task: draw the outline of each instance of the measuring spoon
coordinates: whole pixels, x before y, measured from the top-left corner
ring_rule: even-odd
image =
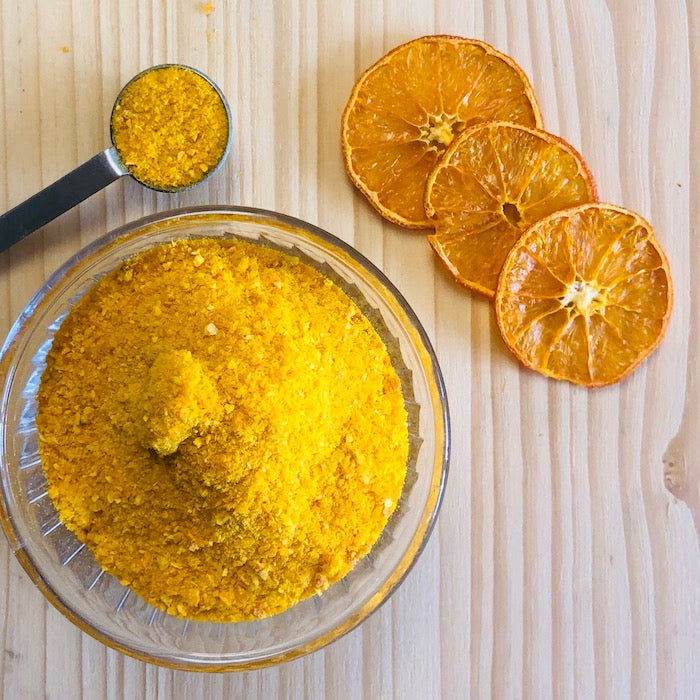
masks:
[[[147,69],[134,76],[121,90],[115,102],[110,119],[110,134],[112,146],[103,151],[17,206],[0,216],[0,252],[4,251],[31,233],[54,219],[113,182],[125,176],[129,176],[150,189],[162,192],[179,192],[201,183],[217,171],[229,153],[232,137],[232,120],[229,106],[221,90],[208,76],[193,68],[179,64],[162,64]],[[129,167],[123,162],[115,145],[113,128],[115,113],[125,92],[133,83],[152,71],[162,70],[174,68],[190,71],[200,76],[215,90],[225,109],[227,122],[227,135],[225,147],[217,163],[194,182],[181,187],[159,187],[139,179]]]

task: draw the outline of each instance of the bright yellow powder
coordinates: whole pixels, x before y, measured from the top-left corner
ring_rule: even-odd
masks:
[[[153,68],[139,76],[124,88],[112,115],[111,126],[113,142],[121,160],[135,178],[148,186],[167,191],[189,186],[200,181],[216,167],[224,154],[228,140],[229,126],[227,111],[219,94],[205,78],[192,70],[176,65]]]
[[[53,341],[39,392],[38,424],[41,456],[52,498],[65,524],[87,543],[102,566],[157,607],[194,619],[233,621],[272,615],[325,588],[346,574],[377,540],[402,491],[408,453],[407,419],[399,380],[385,346],[366,317],[336,284],[295,257],[244,242],[201,239],[158,246],[129,261],[97,283],[66,318]]]

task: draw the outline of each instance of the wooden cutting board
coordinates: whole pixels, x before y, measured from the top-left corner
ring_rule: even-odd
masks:
[[[183,62],[211,74],[230,99],[235,125],[233,150],[224,170],[206,184],[182,195],[157,195],[123,179],[0,256],[0,329],[3,335],[45,278],[80,247],[120,224],[153,212],[199,203],[240,204],[277,210],[311,221],[352,244],[384,270],[412,304],[436,347],[447,384],[453,420],[452,466],[439,523],[423,556],[392,599],[360,627],[325,649],[280,667],[245,673],[206,675],[163,669],[123,656],[84,634],[46,603],[0,537],[0,697],[15,698],[548,698],[692,698],[700,695],[700,410],[700,43],[700,4],[694,0],[530,0],[516,3],[505,0],[263,1],[118,0],[98,3],[75,0],[7,0],[0,4],[0,210],[5,211],[109,145],[107,119],[120,85],[149,64]],[[517,60],[531,77],[547,126],[581,150],[597,180],[601,198],[636,210],[652,222],[671,262],[677,301],[666,340],[648,361],[620,385],[590,392],[522,370],[500,342],[489,303],[454,284],[433,255],[422,233],[402,230],[381,220],[345,177],[339,146],[339,118],[356,77],[387,50],[413,37],[443,32],[483,39]]]

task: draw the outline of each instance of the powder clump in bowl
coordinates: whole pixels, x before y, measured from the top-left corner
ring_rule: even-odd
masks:
[[[41,457],[52,499],[65,525],[90,547],[101,566],[157,607],[177,616],[213,621],[236,621],[279,613],[343,577],[374,545],[401,495],[408,456],[407,418],[399,379],[380,336],[352,300],[333,281],[292,255],[242,241],[204,238],[159,245],[127,261],[99,281],[73,308],[54,338],[40,386],[37,417]]]

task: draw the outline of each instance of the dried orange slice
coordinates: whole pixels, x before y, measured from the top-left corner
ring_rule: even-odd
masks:
[[[525,232],[508,255],[499,279],[495,300],[497,322],[506,344],[523,364],[548,376],[591,387],[612,384],[624,378],[658,346],[667,328],[673,301],[673,288],[667,259],[650,225],[638,214],[610,204],[594,203],[555,213],[538,222]]]
[[[352,181],[384,217],[395,223],[411,228],[432,228],[432,223],[426,216],[423,204],[425,183],[438,158],[460,131],[473,124],[495,119],[508,120],[534,126],[541,126],[540,112],[529,79],[513,60],[482,41],[448,36],[425,36],[395,48],[362,74],[355,85],[343,114],[341,140],[346,169]]]
[[[430,244],[456,279],[464,285],[488,296],[493,296],[501,268],[508,253],[523,231],[540,218],[558,210],[596,200],[596,187],[590,172],[579,153],[561,138],[541,130],[506,122],[490,122],[469,128],[455,139],[440,160],[426,183],[425,204],[427,213],[434,218],[435,234],[429,237]]]

